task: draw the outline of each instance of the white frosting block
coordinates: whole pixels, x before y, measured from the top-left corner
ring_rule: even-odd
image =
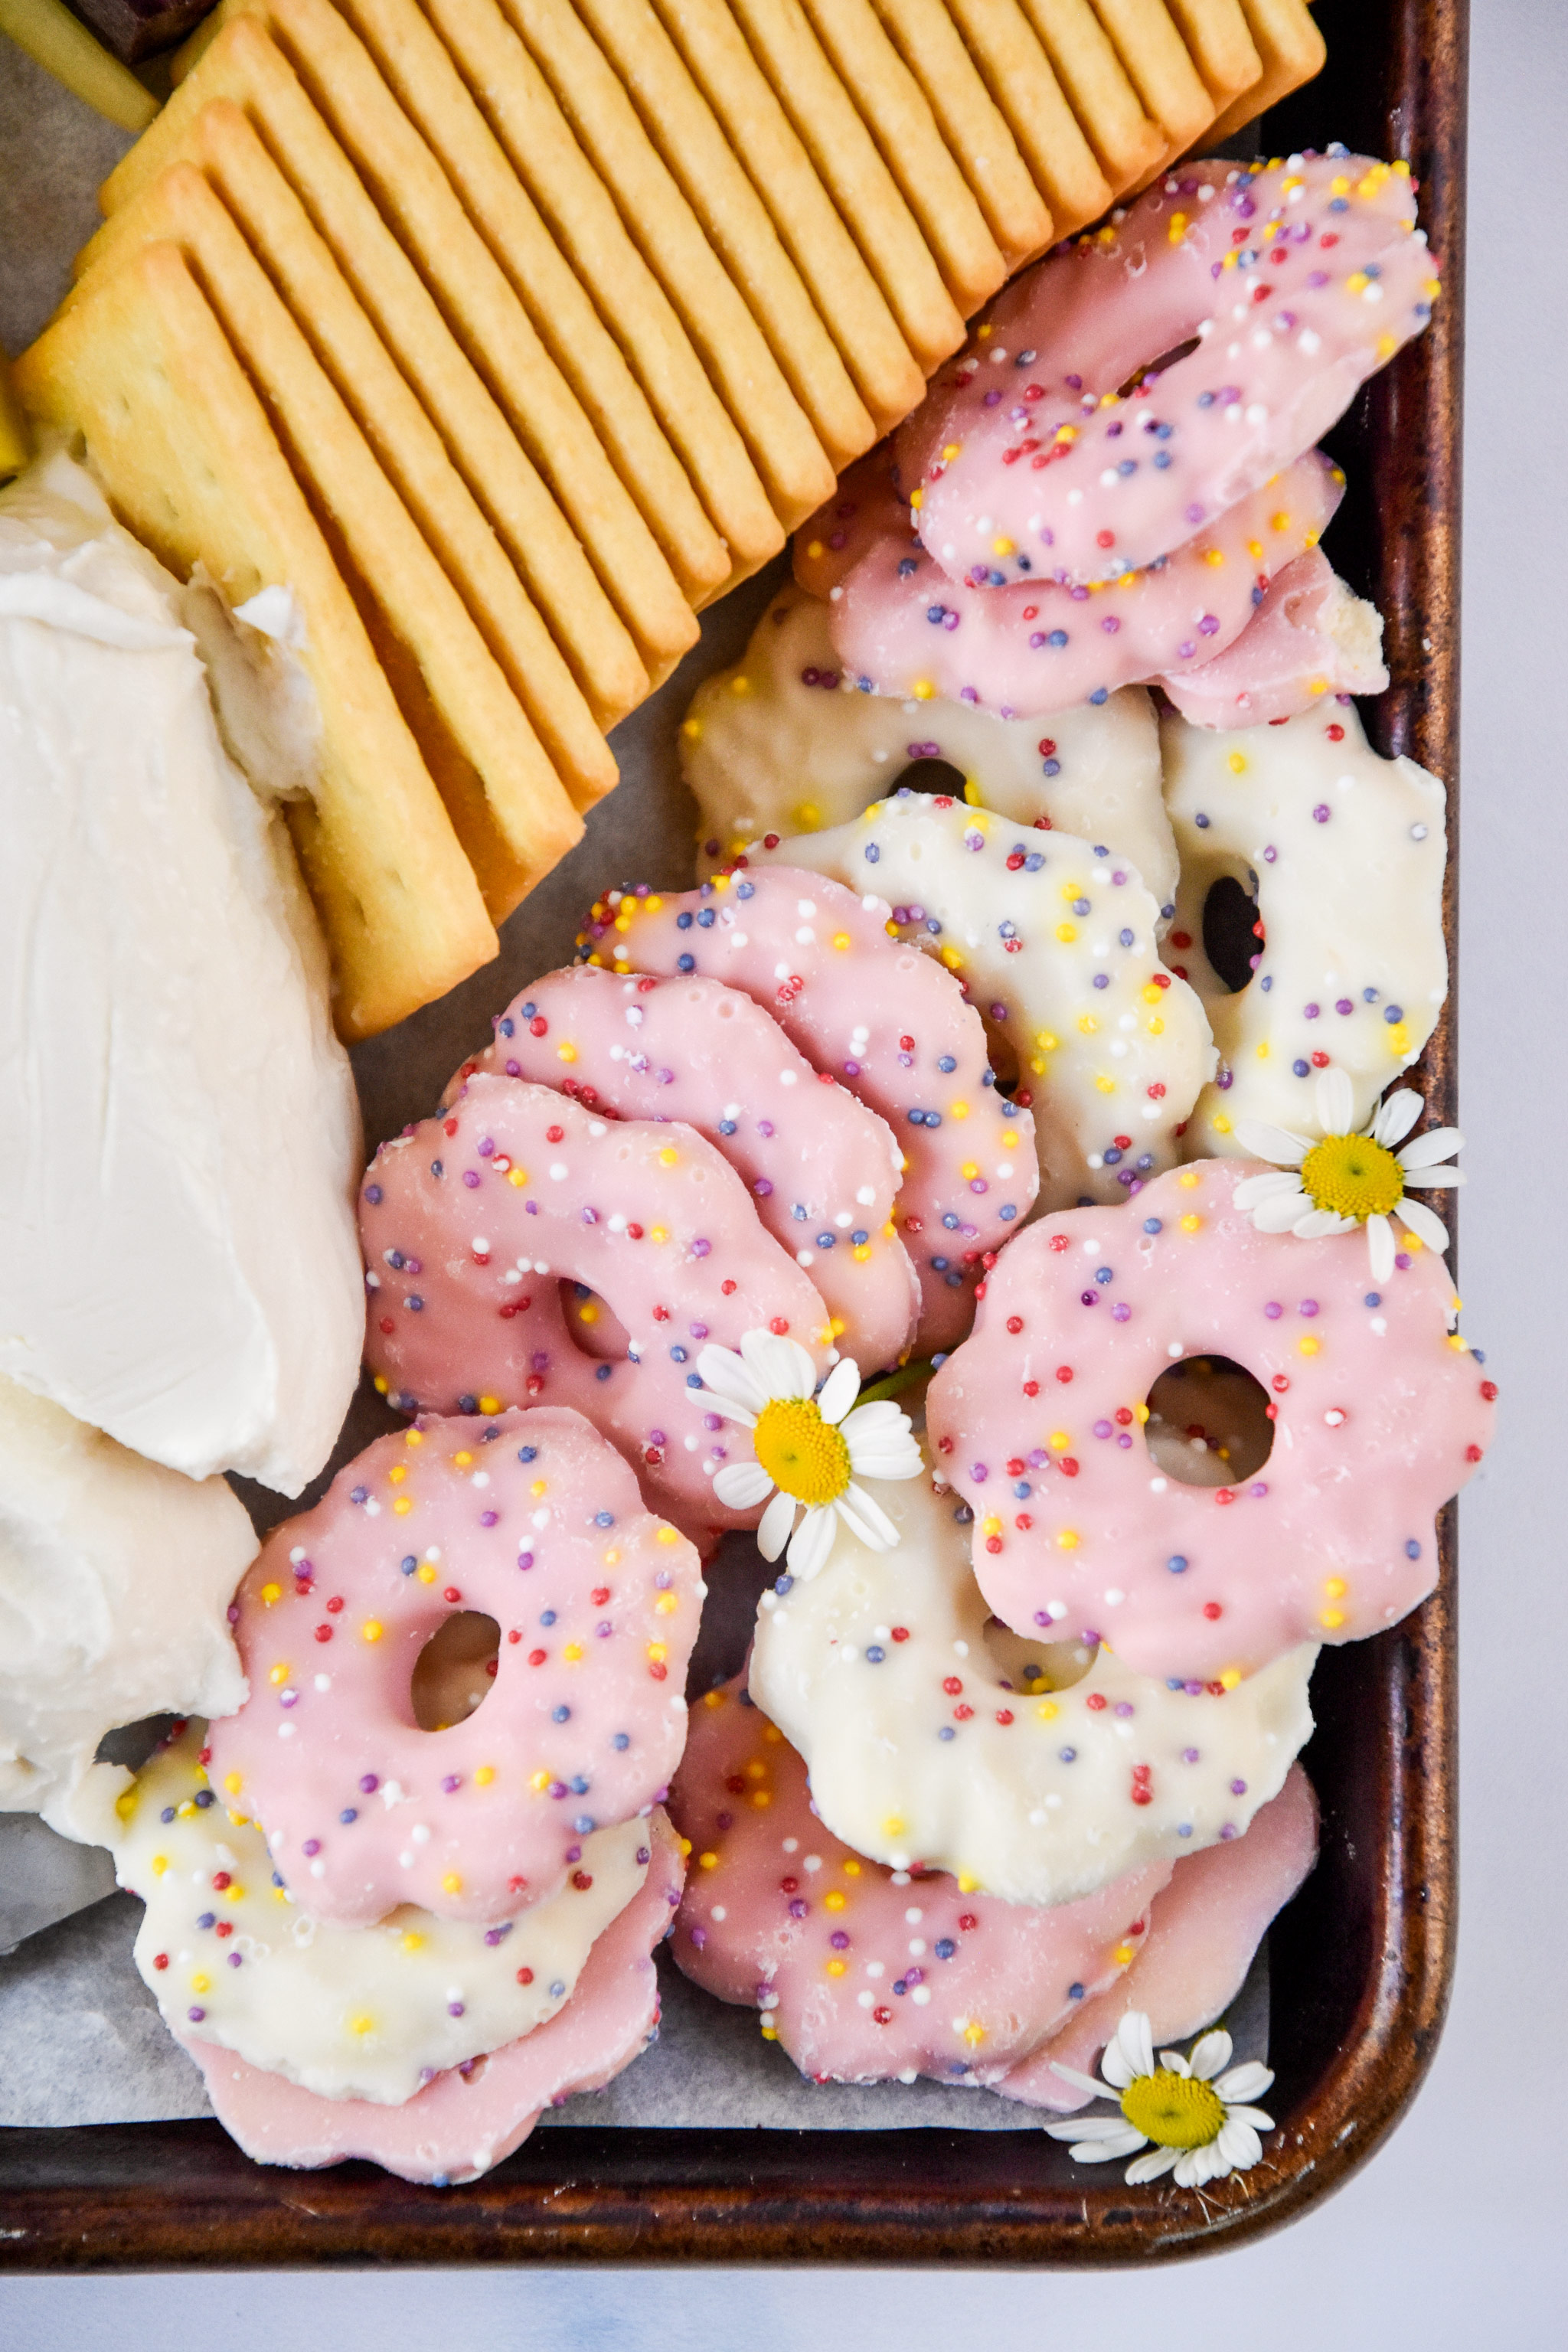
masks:
[[[203,665],[181,620],[180,588],[115,524],[86,473],[56,456],[0,494],[0,804],[7,851],[0,866],[0,1370],[148,1457],[196,1478],[232,1467],[292,1495],[321,1467],[335,1439],[356,1379],[363,1308],[352,1202],[362,1147],[352,1071],[331,1026],[325,956],[278,811],[258,799],[220,743]]]
[[[244,1701],[247,1687],[226,1614],[236,1587],[258,1547],[248,1517],[225,1481],[216,1477],[198,1483],[138,1457],[51,1402],[0,1379],[0,1810],[38,1812],[57,1831],[89,1843],[108,1843],[117,1824],[114,1807],[130,1777],[122,1768],[93,1760],[106,1732],[159,1712],[228,1714]]]
[[[1040,718],[1008,719],[955,698],[905,699],[863,691],[846,672],[828,635],[828,604],[792,584],[765,611],[739,664],[705,680],[694,698],[679,737],[681,772],[700,807],[699,872],[711,874],[768,833],[796,835],[838,826],[891,792],[903,770],[919,760],[942,760],[962,772],[968,799],[1025,825],[1038,822],[1110,846],[1134,865],[1164,911],[1173,898],[1176,867],[1173,836],[1162,800],[1158,730],[1149,692],[1138,686]]]
[[[584,1838],[579,1864],[559,1894],[517,1916],[482,1925],[447,1918],[405,1905],[372,1927],[349,1927],[312,1918],[277,1884],[259,1825],[230,1810],[200,1765],[200,1726],[153,1759],[121,1801],[114,1859],[121,1882],[147,1906],[135,1945],[136,1964],[173,2032],[221,2047],[322,2097],[396,2105],[414,2096],[429,2078],[529,2034],[564,2008],[594,1943],[640,1891],[651,1854],[648,1820],[633,1820]]]
[[[809,867],[890,903],[896,935],[935,957],[956,977],[1010,1059],[1034,1113],[1040,1210],[1119,1201],[1183,1156],[1181,1130],[1216,1061],[1206,1018],[1197,995],[1160,964],[1158,907],[1132,866],[1100,842],[1026,829],[989,810],[911,792],[875,804],[852,824],[783,841],[775,852],[752,853],[752,865]],[[964,1117],[969,1107],[949,1100],[937,1116]]]
[[[1444,785],[1409,759],[1384,760],[1370,748],[1353,705],[1334,703],[1272,726],[1218,732],[1172,718],[1162,723],[1166,798],[1182,859],[1175,916],[1162,951],[1204,1001],[1221,1064],[1196,1103],[1184,1139],[1188,1158],[1242,1154],[1235,1123],[1247,1117],[1294,1130],[1313,1128],[1313,1082],[1320,1069],[1337,1066],[1352,1080],[1356,1124],[1364,1124],[1380,1095],[1423,1051],[1448,991],[1442,908],[1446,850]],[[1233,994],[1204,953],[1203,912],[1211,888],[1227,876],[1256,898],[1264,935],[1250,985]]]

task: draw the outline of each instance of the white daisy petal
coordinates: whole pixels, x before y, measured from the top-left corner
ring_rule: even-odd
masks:
[[[838,1524],[837,1514],[830,1507],[808,1507],[789,1544],[787,1562],[791,1574],[802,1582],[812,1580],[826,1564],[833,1549]]]
[[[713,1490],[716,1499],[728,1508],[745,1511],[762,1504],[774,1492],[774,1481],[755,1460],[723,1465],[713,1475]]]
[[[859,1475],[900,1480],[921,1475],[924,1465],[917,1441],[908,1429],[903,1433],[873,1432],[868,1439],[857,1433],[847,1440],[851,1468]]]
[[[1115,2139],[1075,2142],[1068,2150],[1075,2160],[1086,2162],[1114,2160],[1135,2152],[1147,2145],[1146,2137],[1125,2126]]]
[[[1354,1094],[1348,1074],[1341,1068],[1331,1067],[1319,1073],[1315,1087],[1315,1102],[1319,1123],[1324,1135],[1339,1135],[1351,1131],[1354,1117]]]
[[[896,1547],[900,1540],[900,1530],[874,1499],[852,1481],[843,1494],[835,1499],[835,1507],[853,1533],[871,1550],[883,1551]]]
[[[763,1390],[767,1399],[809,1400],[816,1389],[816,1368],[807,1351],[795,1341],[759,1328],[744,1334],[740,1347],[746,1365]]]
[[[1050,2069],[1068,2083],[1093,2096],[1105,2097],[1112,2095],[1103,2083],[1052,2060]]]
[[[1393,1276],[1395,1251],[1395,1243],[1393,1226],[1387,1215],[1376,1212],[1367,1217],[1366,1225],[1371,1276],[1374,1283],[1384,1284]]]
[[[1283,1234],[1293,1230],[1302,1214],[1310,1209],[1306,1195],[1298,1186],[1289,1192],[1270,1196],[1251,1210],[1252,1222],[1258,1231],[1268,1234]]]
[[[1088,2143],[1121,2142],[1133,2130],[1121,2115],[1111,2116],[1079,2116],[1046,2128],[1063,2139],[1073,2138]],[[1141,2145],[1143,2136],[1137,2135]]]
[[[1168,2146],[1152,2148],[1130,2164],[1124,2177],[1128,2186],[1144,2185],[1173,2169],[1179,2162],[1180,2151]]]
[[[1195,2044],[1191,2053],[1191,2068],[1193,2075],[1200,2080],[1210,2081],[1228,2065],[1233,2048],[1232,2037],[1221,2028],[1205,2033]]]
[[[1216,2095],[1226,2104],[1249,2101],[1260,2096],[1269,2089],[1274,2080],[1273,2071],[1258,2061],[1246,2061],[1224,2073],[1217,2071],[1211,2077]]]
[[[859,1369],[853,1360],[846,1357],[840,1360],[829,1374],[816,1398],[818,1410],[824,1422],[833,1425],[840,1423],[854,1403],[861,1384]]]
[[[1430,1208],[1406,1196],[1401,1202],[1396,1213],[1425,1244],[1440,1255],[1445,1253],[1449,1244],[1447,1229]]]
[[[1425,1107],[1424,1097],[1411,1089],[1400,1088],[1387,1097],[1378,1108],[1370,1129],[1373,1139],[1387,1149],[1394,1150],[1410,1131]]]
[[[796,1507],[795,1498],[782,1490],[775,1495],[764,1512],[756,1532],[758,1549],[765,1560],[772,1562],[777,1559],[789,1539],[794,1528]]]
[[[1251,1156],[1272,1161],[1282,1167],[1299,1166],[1313,1147],[1311,1140],[1268,1123],[1245,1117],[1236,1122],[1235,1131],[1237,1140]]]
[[[1233,1199],[1237,1207],[1247,1210],[1271,1197],[1288,1195],[1303,1196],[1300,1175],[1289,1170],[1271,1170],[1267,1173],[1245,1179],[1234,1188]]]
[[[1295,1223],[1291,1229],[1297,1237],[1306,1240],[1330,1237],[1352,1229],[1355,1222],[1331,1211],[1313,1209]]]
[[[1262,2153],[1260,2137],[1251,2125],[1237,2117],[1229,2116],[1222,2127],[1215,2145],[1218,2152],[1227,2164],[1237,2169],[1248,2169],[1260,2160]]]
[[[1124,2058],[1132,2067],[1134,2075],[1146,2075],[1154,2073],[1154,2063],[1151,2027],[1147,2013],[1131,2010],[1122,2016],[1117,2030],[1116,2043]]]
[[[1238,2119],[1252,2126],[1260,2132],[1275,2129],[1275,2119],[1260,2108],[1250,2105],[1227,2105],[1226,2111],[1228,2116]]]
[[[846,1416],[840,1424],[847,1439],[852,1429],[857,1433],[909,1427],[909,1417],[902,1408],[890,1399],[879,1399],[856,1406],[853,1412]]]
[[[764,1410],[769,1395],[740,1356],[715,1344],[704,1347],[697,1359],[697,1370],[707,1387],[718,1397],[738,1405],[753,1416]]]
[[[1463,1147],[1464,1139],[1460,1131],[1451,1127],[1438,1127],[1413,1139],[1396,1156],[1402,1168],[1408,1170],[1430,1165],[1450,1158]]]
[[[1405,1188],[1457,1188],[1464,1184],[1467,1179],[1463,1171],[1445,1166],[1429,1166],[1406,1171],[1405,1176]]]
[[[1192,2071],[1186,2058],[1173,2051],[1162,2051],[1157,2053],[1160,2067],[1184,2079],[1187,2078]]]

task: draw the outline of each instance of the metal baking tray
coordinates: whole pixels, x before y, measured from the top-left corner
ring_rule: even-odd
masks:
[[[1322,1859],[1270,1934],[1272,2108],[1280,2124],[1257,2169],[1197,2193],[1160,2182],[1139,2190],[1077,2167],[1040,2131],[637,2129],[570,2125],[540,2132],[479,2184],[445,2192],[405,2184],[363,2162],[306,2175],[253,2165],[212,2121],[0,2132],[0,2264],[11,2268],[679,2262],[1084,2265],[1145,2263],[1229,2247],[1281,2225],[1343,2183],[1398,2121],[1430,2062],[1447,2003],[1456,1916],[1455,1530],[1452,1506],[1441,1521],[1441,1580],[1433,1599],[1385,1635],[1323,1654],[1312,1688],[1319,1728],[1305,1757],[1322,1804]],[[1377,748],[1409,754],[1448,780],[1450,844],[1457,838],[1458,619],[1467,0],[1321,0],[1330,63],[1320,79],[1265,121],[1265,152],[1342,140],[1354,150],[1409,160],[1447,289],[1431,330],[1369,385],[1330,441],[1351,483],[1331,544],[1337,568],[1384,611],[1392,688],[1365,712]],[[689,881],[684,816],[674,799],[637,811],[633,782],[604,807],[583,849],[508,925],[502,962],[358,1056],[371,1139],[417,1114],[511,988],[568,950],[572,914],[612,874],[616,849],[658,843],[653,880]],[[679,677],[629,729],[672,729],[698,673],[737,651],[748,614],[717,619]],[[1455,1118],[1456,1023],[1452,997],[1416,1075],[1440,1121]],[[1451,968],[1456,946],[1457,885],[1451,863],[1445,913]]]

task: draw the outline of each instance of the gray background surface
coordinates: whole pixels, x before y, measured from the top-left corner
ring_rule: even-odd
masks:
[[[1428,2084],[1394,2139],[1340,2196],[1270,2242],[1166,2273],[1025,2277],[953,2273],[509,2273],[0,2282],[0,2343],[10,2352],[219,2345],[233,2352],[291,2343],[356,2352],[407,2344],[546,2352],[610,2345],[692,2352],[742,2341],[752,2352],[854,2342],[871,2352],[1142,2343],[1182,2352],[1253,2342],[1276,2352],[1420,2345],[1432,2352],[1499,2345],[1518,2352],[1568,2347],[1561,2173],[1568,2114],[1568,1879],[1563,1804],[1568,1626],[1558,1513],[1568,1231],[1556,1189],[1568,1157],[1563,979],[1554,977],[1568,933],[1568,761],[1555,727],[1565,662],[1560,612],[1568,520],[1568,459],[1559,440],[1568,254],[1556,216],[1568,109],[1568,14],[1552,0],[1474,0],[1468,415],[1461,1041],[1468,1170],[1461,1262],[1467,1321],[1505,1387],[1500,1442],[1463,1502],[1463,1923],[1453,2012]],[[0,249],[13,244],[41,192],[0,186]],[[24,94],[0,58],[0,124]]]

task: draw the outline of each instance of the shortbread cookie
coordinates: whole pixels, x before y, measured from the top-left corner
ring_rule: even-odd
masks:
[[[1326,44],[1305,0],[1240,0],[1246,25],[1263,65],[1259,80],[1242,92],[1208,129],[1207,141],[1217,145],[1320,72],[1326,58]]]
[[[1024,163],[1005,121],[985,86],[942,0],[874,0],[879,17],[922,90],[965,181],[976,199],[1011,273],[1044,250],[1055,236],[1052,216]]]
[[[1058,240],[1072,235],[1100,215],[1111,202],[1112,190],[1070,108],[1038,37],[1016,0],[947,0],[947,5],[1052,214]]]
[[[1162,128],[1149,118],[1089,0],[1021,0],[1022,8],[1041,41],[1059,83],[1115,195],[1139,184],[1163,161],[1167,143]]]
[[[1263,63],[1251,39],[1241,0],[1167,0],[1168,7],[1215,109],[1223,112],[1259,85]]]
[[[1164,0],[1089,0],[1148,115],[1165,133],[1165,162],[1181,155],[1207,131],[1215,118],[1215,105],[1196,68]]]
[[[340,574],[253,391],[179,253],[165,245],[133,255],[43,335],[18,365],[18,385],[34,415],[68,433],[80,433],[112,501],[131,528],[181,577],[203,562],[231,605],[242,605],[266,587],[290,591],[303,623],[298,660],[316,696],[321,724],[315,798],[289,805],[289,824],[332,950],[339,1028],[347,1038],[374,1034],[446,991],[496,952],[496,939],[472,872]],[[134,405],[125,398],[128,382],[141,388]]]

